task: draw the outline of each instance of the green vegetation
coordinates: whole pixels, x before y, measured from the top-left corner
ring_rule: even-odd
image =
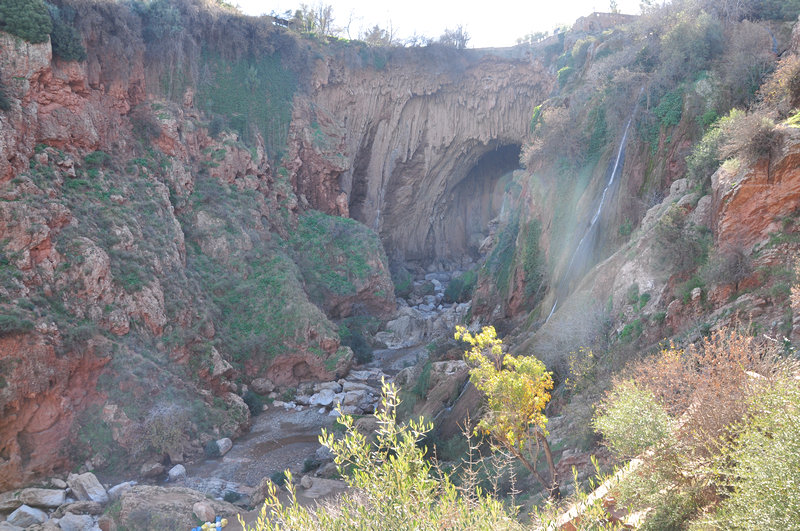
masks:
[[[52,32],[50,35],[51,39],[52,51],[55,56],[67,61],[82,61],[86,59],[86,51],[82,43],[81,36],[73,25],[75,14],[74,10],[71,6],[67,5],[60,8],[50,4],[46,4],[52,18]]]
[[[224,117],[227,126],[236,131],[248,143],[253,143],[256,131],[262,135],[267,146],[270,158],[278,160],[285,149],[292,109],[292,102],[297,83],[295,74],[283,65],[279,54],[261,56],[256,59],[242,59],[232,62],[208,50],[203,58],[210,72],[210,81],[198,87],[197,100],[206,111]]]
[[[632,511],[649,510],[641,529],[721,529],[792,528],[800,515],[800,506],[789,499],[794,484],[800,478],[797,457],[800,453],[796,435],[800,398],[796,360],[781,360],[777,354],[777,345],[722,328],[684,351],[670,344],[660,352],[634,363],[616,380],[599,407],[593,423],[611,449],[621,458],[641,457],[641,462],[623,474],[611,493],[618,503]]]
[[[669,417],[650,390],[638,387],[633,381],[628,380],[617,384],[607,396],[604,408],[600,410],[594,420],[594,429],[602,434],[610,447],[617,455],[626,458],[633,458],[662,441],[671,434],[672,425]]]
[[[469,301],[472,297],[477,280],[477,272],[474,270],[465,271],[461,276],[452,279],[445,288],[444,295],[445,301],[450,302],[455,302],[460,303]]]
[[[291,234],[290,243],[294,259],[300,268],[305,283],[313,301],[324,308],[331,296],[354,295],[374,271],[368,260],[380,259],[384,266],[384,270],[388,269],[386,259],[377,236],[364,225],[352,219],[330,216],[318,211],[309,211],[299,217],[297,229]]]
[[[503,504],[487,495],[472,483],[458,487],[447,472],[433,466],[425,457],[427,450],[419,444],[431,427],[419,421],[411,421],[407,424],[397,424],[396,410],[399,403],[396,390],[388,383],[383,390],[383,407],[376,412],[378,427],[375,443],[355,428],[353,417],[344,416],[337,420],[345,429],[344,437],[340,438],[324,430],[319,441],[333,452],[338,469],[352,490],[343,494],[330,509],[323,506],[308,508],[298,504],[290,472],[285,472],[291,503],[286,505],[279,500],[276,488],[272,484],[255,526],[242,526],[249,531],[292,529],[317,529],[321,530],[350,529],[392,530],[406,528],[411,521],[419,529],[517,529],[521,527],[509,514]]]
[[[519,215],[514,215],[507,225],[501,229],[497,236],[497,242],[482,269],[482,274],[490,274],[495,280],[495,284],[502,297],[506,296],[511,285],[517,238],[519,231]]]
[[[42,0],[4,0],[0,5],[0,30],[10,33],[32,43],[39,43],[46,42],[53,28],[50,15],[45,4]]]

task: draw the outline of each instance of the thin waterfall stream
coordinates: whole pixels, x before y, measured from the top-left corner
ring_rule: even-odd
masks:
[[[570,281],[570,274],[574,265],[576,257],[580,254],[586,242],[589,241],[589,236],[595,228],[601,216],[606,200],[607,195],[613,184],[618,173],[621,173],[622,166],[624,165],[625,151],[625,147],[629,130],[638,107],[638,102],[645,87],[642,87],[637,97],[637,101],[626,124],[614,164],[609,176],[607,183],[602,192],[598,206],[593,216],[589,225],[572,254],[567,268],[561,277],[556,292],[556,297],[554,303],[545,323],[551,318],[557,307],[558,303],[566,282]]]

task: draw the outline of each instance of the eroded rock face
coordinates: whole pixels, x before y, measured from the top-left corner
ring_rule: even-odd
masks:
[[[714,232],[717,245],[721,247],[739,248],[749,251],[754,245],[767,239],[769,234],[781,231],[781,220],[793,215],[800,203],[800,133],[794,128],[781,128],[784,138],[779,155],[771,160],[764,158],[753,166],[742,165],[735,174],[723,167],[713,177],[713,200]]]
[[[461,258],[468,249],[473,230],[454,201],[459,186],[482,156],[504,146],[520,145],[528,129],[531,109],[549,92],[554,78],[536,61],[520,61],[489,55],[440,57],[408,50],[399,52],[396,62],[391,58],[383,70],[345,66],[347,62],[331,58],[318,62],[313,78],[312,105],[297,103],[291,134],[291,166],[298,189],[314,207],[329,213],[348,214],[378,231],[391,257],[411,260]],[[479,210],[482,199],[478,198],[472,213]],[[342,194],[348,198],[346,212]]]

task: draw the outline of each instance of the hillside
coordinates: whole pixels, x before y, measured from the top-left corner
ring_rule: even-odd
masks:
[[[456,460],[455,426],[481,403],[451,332],[455,324],[496,326],[510,352],[541,359],[556,381],[547,413],[564,491],[572,464],[583,481],[591,473],[590,454],[610,465],[622,457],[600,448],[591,418],[631,366],[667,348],[683,349],[735,328],[746,336],[767,337],[792,358],[800,330],[794,290],[798,249],[800,44],[797,3],[755,2],[751,5],[681,0],[635,17],[594,14],[578,21],[567,31],[510,49],[458,49],[441,43],[395,48],[298,32],[269,17],[246,17],[218,3],[193,0],[117,3],[100,0],[14,1],[46,14],[30,27],[0,8],[0,492],[36,483],[54,474],[93,470],[111,477],[145,475],[143,465],[168,466],[201,458],[211,442],[244,435],[264,404],[322,391],[321,386],[363,371],[372,354],[419,346],[426,354],[397,375],[406,410],[435,420],[434,438]],[[523,502],[528,509],[541,502],[541,487],[525,476]]]

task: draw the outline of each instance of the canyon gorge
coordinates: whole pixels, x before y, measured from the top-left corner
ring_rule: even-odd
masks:
[[[795,296],[800,200],[800,137],[796,109],[800,99],[800,29],[795,20],[723,16],[697,40],[711,43],[701,64],[695,48],[667,54],[666,35],[688,21],[594,13],[558,34],[508,49],[460,49],[442,44],[394,47],[301,34],[269,17],[248,17],[210,1],[119,3],[96,0],[56,0],[51,3],[71,25],[85,54],[78,60],[60,57],[50,37],[33,43],[0,27],[0,167],[0,493],[46,483],[51,478],[93,472],[107,483],[130,479],[159,485],[171,467],[185,463],[192,505],[226,490],[208,479],[224,472],[246,487],[241,493],[263,499],[268,466],[248,475],[253,465],[209,464],[220,441],[232,442],[238,460],[257,446],[297,454],[271,471],[315,455],[317,431],[332,425],[331,408],[340,402],[367,429],[378,404],[381,377],[391,378],[404,389],[405,413],[433,420],[438,443],[460,436],[459,425],[481,405],[452,329],[459,324],[496,326],[510,352],[537,356],[557,382],[547,409],[562,479],[577,465],[583,480],[590,474],[590,453],[610,461],[591,429],[592,410],[579,398],[601,392],[627,362],[670,343],[688,345],[727,327],[741,327],[792,352],[800,336],[800,310]],[[754,77],[744,88],[745,75],[725,76],[744,61]],[[123,519],[134,530],[135,511],[122,497]],[[0,498],[0,512],[23,504],[11,495]],[[758,116],[758,121],[745,141],[735,135]],[[236,514],[227,497],[216,513]]]

